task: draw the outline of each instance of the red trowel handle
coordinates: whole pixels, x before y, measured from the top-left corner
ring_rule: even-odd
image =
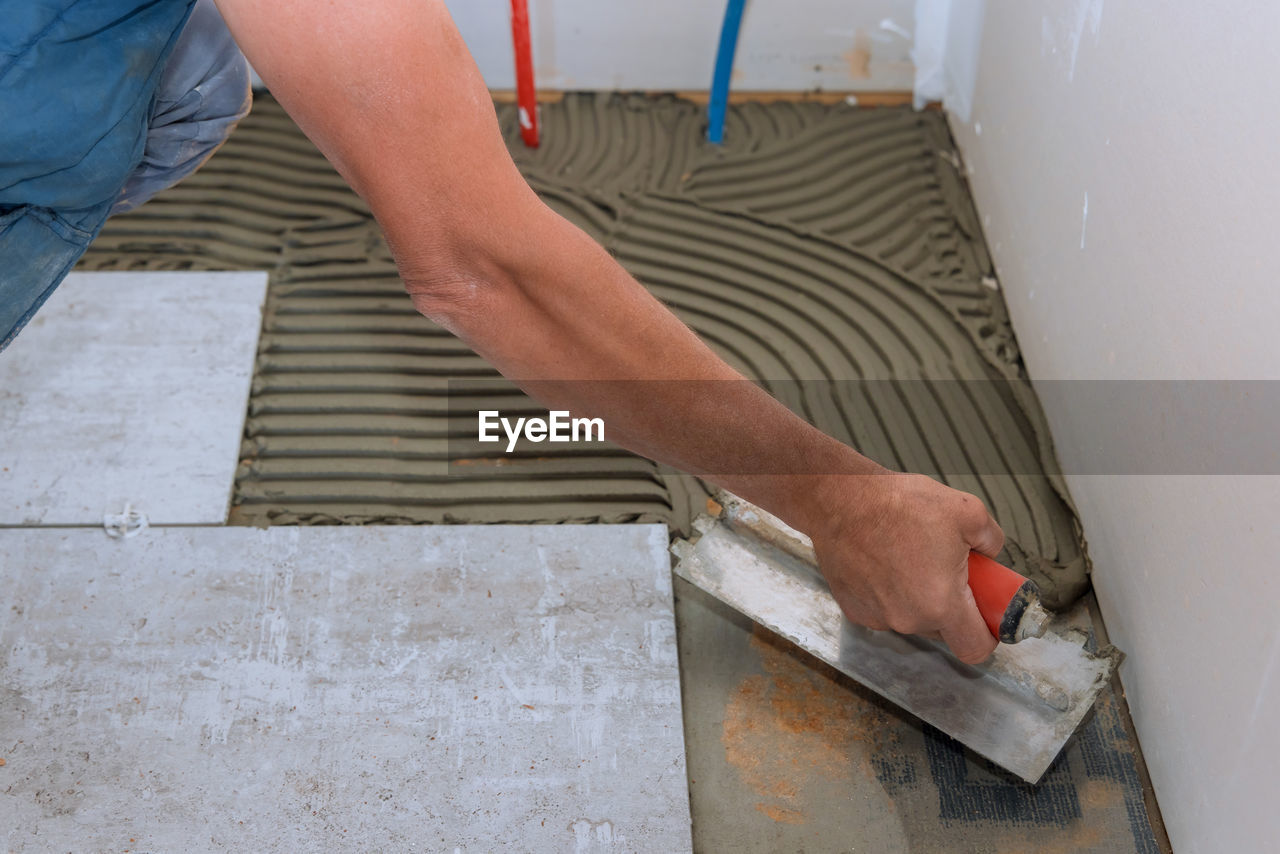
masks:
[[[1029,637],[1040,637],[1044,632],[1050,615],[1043,609],[1035,583],[1011,569],[979,553],[971,551],[968,558],[969,584],[980,612],[993,635],[1003,643],[1014,643]]]

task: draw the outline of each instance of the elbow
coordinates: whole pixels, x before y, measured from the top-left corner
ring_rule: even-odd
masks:
[[[476,328],[491,316],[511,284],[502,272],[483,264],[461,265],[450,263],[449,259],[441,259],[424,270],[411,272],[400,271],[406,290],[416,310],[425,317],[462,339],[470,341]]]
[[[417,247],[413,253],[393,252],[403,284],[416,310],[427,318],[465,341],[472,342],[478,329],[500,314],[515,292],[517,278],[512,260],[467,235],[456,235],[427,248]]]
[[[533,210],[526,209],[523,218],[512,218],[509,211],[494,216],[453,208],[454,219],[446,223],[439,218],[428,228],[417,227],[408,239],[396,239],[389,228],[386,233],[401,279],[415,307],[421,314],[471,344],[480,330],[509,315],[514,304],[522,299],[521,289],[530,281],[532,269],[538,265],[536,242],[529,239],[531,226],[536,231],[547,218],[559,218],[539,201]]]

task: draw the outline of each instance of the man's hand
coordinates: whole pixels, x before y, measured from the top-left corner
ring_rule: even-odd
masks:
[[[1004,534],[977,497],[948,487],[924,475],[888,474],[831,478],[824,489],[822,504],[831,510],[828,522],[810,533],[823,572],[838,603],[851,620],[872,629],[941,636],[958,658],[969,663],[982,662],[998,645],[981,616],[968,585],[967,559],[971,549],[994,558],[1003,546]]]

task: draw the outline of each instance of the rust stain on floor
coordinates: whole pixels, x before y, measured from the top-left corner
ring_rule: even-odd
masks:
[[[1017,834],[1016,838],[1003,840],[994,850],[994,854],[1025,854],[1030,851],[1039,854],[1077,854],[1088,851],[1097,851],[1104,840],[1102,829],[1098,824],[1088,823],[1081,823],[1064,832],[1059,830],[1052,833],[1028,831]]]
[[[1121,783],[1113,780],[1099,779],[1089,779],[1079,787],[1078,796],[1083,805],[1093,809],[1104,810],[1123,807],[1124,799],[1124,789]]]
[[[805,819],[805,814],[798,810],[786,808],[761,802],[755,805],[755,809],[767,816],[775,822],[791,824],[801,824]]]
[[[732,693],[725,714],[722,739],[728,763],[733,766],[744,783],[761,799],[754,808],[778,823],[799,824],[808,818],[800,807],[806,788],[819,780],[850,780],[855,773],[873,776],[870,755],[896,737],[884,713],[872,706],[851,701],[848,691],[820,670],[804,666],[786,647],[786,642],[757,626],[749,645],[760,657],[764,673],[745,677]]]

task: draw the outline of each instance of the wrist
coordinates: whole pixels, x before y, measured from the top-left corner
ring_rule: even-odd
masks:
[[[802,476],[792,488],[792,505],[785,514],[775,513],[794,527],[815,539],[835,537],[853,520],[873,521],[884,510],[886,479],[895,473],[847,446],[831,440],[836,447],[832,455],[832,463],[826,473]]]

